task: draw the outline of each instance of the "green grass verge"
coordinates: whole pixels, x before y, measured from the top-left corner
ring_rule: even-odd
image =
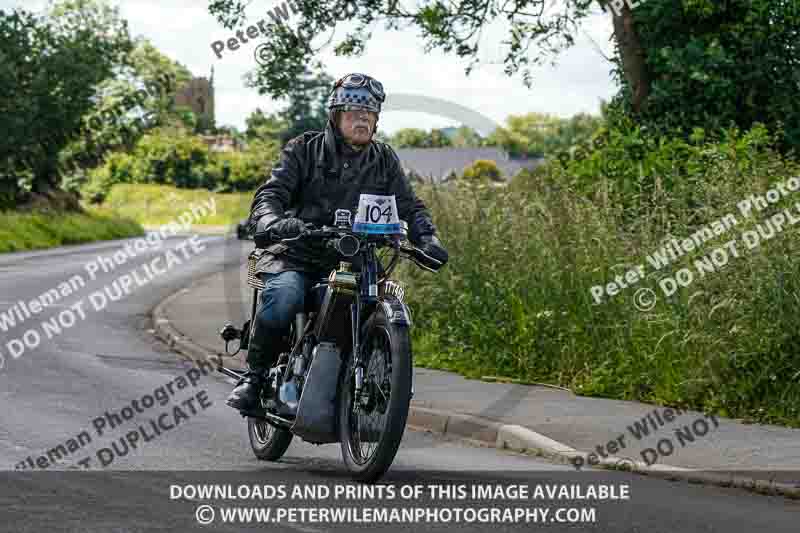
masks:
[[[117,184],[112,187],[109,194],[100,206],[91,208],[94,212],[114,213],[131,219],[145,226],[154,226],[176,221],[180,214],[204,203],[208,206],[212,200],[217,211],[194,221],[193,227],[200,229],[205,226],[232,226],[249,215],[253,193],[213,193],[204,189],[180,189],[172,186],[145,184]]]
[[[85,214],[55,211],[22,213],[3,210],[0,214],[0,253],[14,252],[46,248],[105,240],[118,239],[144,235],[144,230],[140,224],[128,218],[89,212]]]

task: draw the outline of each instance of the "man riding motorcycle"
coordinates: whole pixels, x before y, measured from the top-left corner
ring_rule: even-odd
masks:
[[[409,240],[429,256],[445,265],[449,256],[439,240],[429,210],[416,196],[393,149],[387,144],[372,140],[385,94],[381,83],[368,75],[352,73],[334,83],[328,106],[328,122],[324,132],[307,132],[287,142],[270,177],[255,193],[249,220],[257,237],[269,234],[278,239],[295,237],[304,230],[307,222],[318,226],[333,224],[336,209],[346,209],[353,213],[357,211],[360,194],[394,195],[400,218],[409,222]],[[282,342],[296,314],[304,310],[306,294],[313,285],[326,277],[339,262],[335,252],[315,244],[300,241],[291,247],[280,243],[269,246],[256,265],[256,274],[264,283],[247,357],[248,370],[226,400],[228,405],[244,412],[257,408],[265,374],[277,361],[283,347]]]

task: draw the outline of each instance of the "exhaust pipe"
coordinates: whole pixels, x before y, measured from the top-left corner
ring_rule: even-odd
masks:
[[[217,368],[218,371],[238,381],[244,377],[244,373],[240,373],[231,369],[227,368],[223,366],[219,365]]]

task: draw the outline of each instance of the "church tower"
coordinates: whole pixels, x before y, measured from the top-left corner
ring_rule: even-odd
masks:
[[[188,107],[193,111],[199,121],[208,124],[213,124],[215,116],[215,105],[213,80],[214,76],[213,66],[212,66],[210,78],[202,77],[195,77],[176,91],[175,100],[175,105]]]

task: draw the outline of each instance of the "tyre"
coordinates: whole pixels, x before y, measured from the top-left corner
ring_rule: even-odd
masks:
[[[412,355],[408,326],[390,323],[380,305],[377,310],[362,328],[364,366],[363,383],[359,397],[355,399],[355,379],[352,370],[354,362],[352,355],[348,355],[340,386],[338,416],[342,455],[347,468],[356,480],[364,482],[373,482],[382,476],[392,464],[404,433],[411,399]]]
[[[248,435],[252,451],[259,460],[276,461],[280,459],[285,453],[290,445],[294,435],[288,430],[276,427],[262,419],[252,417],[248,417]],[[288,339],[284,336],[283,341],[287,342],[287,347],[295,342],[294,324],[289,328],[289,334]],[[265,399],[262,393],[262,408],[266,406],[264,403]],[[257,293],[256,298],[260,297]],[[252,331],[248,334],[251,335]]]
[[[248,434],[252,450],[259,460],[276,461],[282,457],[287,450],[293,438],[293,434],[287,430],[278,428],[261,419],[250,417],[248,419]]]

